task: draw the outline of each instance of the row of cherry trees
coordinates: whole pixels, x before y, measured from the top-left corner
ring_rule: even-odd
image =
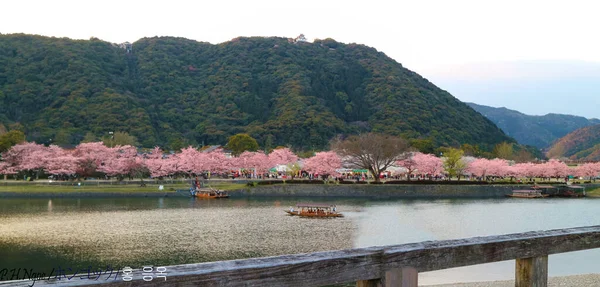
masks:
[[[461,174],[465,175],[469,175],[483,179],[487,179],[495,177],[526,178],[564,178],[570,175],[587,178],[595,178],[600,172],[600,163],[588,163],[572,168],[568,167],[565,163],[553,159],[546,162],[537,164],[531,163],[522,163],[510,165],[508,161],[503,159],[493,159],[477,158],[466,162]],[[397,165],[404,167],[407,171],[408,176],[413,175],[417,175],[426,178],[430,178],[436,176],[440,176],[445,174],[443,159],[432,155],[419,153],[412,154],[409,158],[397,162]]]
[[[0,164],[0,174],[16,174],[20,172],[28,172],[37,174],[44,173],[55,175],[70,175],[89,176],[98,172],[111,176],[122,176],[139,177],[149,173],[152,177],[161,177],[182,174],[191,176],[206,173],[224,173],[233,170],[246,169],[258,174],[267,173],[273,166],[290,164],[298,162],[298,157],[287,148],[277,149],[267,155],[262,152],[245,152],[237,157],[228,157],[220,149],[209,152],[205,152],[189,147],[176,154],[165,154],[157,147],[150,153],[139,154],[134,146],[126,146],[108,147],[100,142],[79,144],[74,150],[66,150],[54,145],[47,147],[41,144],[27,143],[16,145],[2,155],[2,160]],[[332,174],[342,165],[339,157],[333,152],[321,152],[304,161],[303,170],[313,173],[324,174]]]
[[[0,163],[0,174],[16,174],[20,172],[27,172],[39,174],[90,176],[99,172],[109,176],[126,177],[139,177],[149,174],[153,177],[162,177],[180,174],[191,176],[206,173],[224,173],[234,170],[246,169],[256,174],[265,174],[273,167],[280,165],[298,165],[298,157],[287,148],[277,149],[267,155],[262,152],[244,152],[237,157],[228,157],[219,149],[208,153],[189,147],[176,154],[165,154],[157,147],[150,153],[139,154],[134,146],[126,146],[108,147],[100,142],[81,144],[72,150],[66,150],[54,145],[48,146],[32,143],[25,143],[14,146],[3,154]],[[563,178],[569,175],[594,179],[600,172],[600,163],[587,163],[572,169],[556,159],[541,164],[525,163],[510,165],[508,161],[500,159],[487,159],[479,158],[465,163],[461,174],[486,179],[493,177],[528,178]],[[443,159],[432,155],[417,152],[402,160],[395,163],[406,170],[401,174],[431,178],[446,174]],[[321,175],[335,175],[342,165],[341,159],[334,151],[316,153],[314,157],[303,159],[301,169],[308,172]]]

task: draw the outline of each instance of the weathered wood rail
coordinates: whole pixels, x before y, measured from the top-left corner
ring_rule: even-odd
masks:
[[[318,286],[352,282],[357,282],[356,286],[417,286],[418,272],[422,272],[515,259],[515,286],[546,286],[548,275],[548,255],[600,247],[600,226],[583,227],[453,240],[434,241],[379,247],[375,247],[239,260],[169,266],[166,267],[166,278],[154,276],[151,281],[144,281],[141,270],[134,270],[131,282],[124,282],[122,272],[117,279],[106,280],[102,279],[91,280],[77,276],[72,280],[51,278],[34,282],[36,286],[56,285],[65,286],[79,286],[101,284],[115,286],[157,285],[162,286]],[[11,286],[31,286],[31,280],[16,281],[0,282],[0,287]]]

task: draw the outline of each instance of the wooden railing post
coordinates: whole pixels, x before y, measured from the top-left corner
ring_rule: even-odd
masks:
[[[398,268],[390,270],[385,272],[385,277],[380,279],[364,280],[358,281],[356,286],[359,287],[418,287],[418,273],[416,269],[411,267],[406,267],[402,268]]]
[[[371,280],[361,280],[357,281],[356,287],[380,287],[382,286],[381,282],[382,283],[381,279],[373,279]]]
[[[386,271],[384,281],[384,287],[418,287],[418,273],[416,269],[411,267],[404,267]]]
[[[515,287],[546,287],[548,279],[548,256],[540,256],[542,257],[522,258],[516,259],[516,270]]]

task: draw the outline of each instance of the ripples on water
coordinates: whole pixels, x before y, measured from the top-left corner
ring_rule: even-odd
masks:
[[[199,200],[179,198],[136,198],[92,199],[0,199],[0,268],[18,261],[20,265],[50,267],[59,262],[72,262],[76,264],[94,264],[119,266],[168,265],[213,261],[405,243],[429,240],[439,240],[581,226],[600,225],[597,209],[600,200],[588,199],[556,199],[528,200],[510,199],[488,200],[411,200],[377,201],[334,199],[316,200],[334,202],[346,217],[334,219],[310,219],[288,216],[283,211],[302,199],[251,199]],[[423,284],[509,279],[514,276],[514,261],[419,274]],[[600,249],[550,256],[550,276],[600,272]]]
[[[55,201],[48,201],[45,213],[39,205],[30,212],[3,214],[0,223],[0,240],[7,244],[40,247],[62,251],[76,263],[83,256],[92,256],[99,262],[120,265],[148,264],[161,265],[189,263],[244,258],[351,248],[355,228],[350,218],[328,219],[310,219],[288,216],[282,211],[291,204],[283,205],[279,202],[252,202],[231,200],[218,203],[172,199],[165,199],[161,201],[185,207],[175,208],[129,210],[129,204],[114,205],[101,202],[76,211],[70,205],[57,205]],[[359,211],[356,207],[337,206],[347,212]],[[134,209],[143,207],[135,204]]]

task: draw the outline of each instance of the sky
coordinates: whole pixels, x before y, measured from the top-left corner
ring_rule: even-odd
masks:
[[[329,38],[346,43],[358,43],[373,47],[420,74],[459,99],[486,105],[503,106],[532,114],[567,113],[600,118],[600,111],[595,111],[589,101],[599,104],[600,85],[594,83],[600,73],[600,40],[597,29],[600,25],[600,19],[597,15],[600,5],[594,1],[526,1],[467,1],[463,0],[359,1],[286,1],[248,0],[192,1],[172,0],[168,1],[82,0],[6,0],[1,3],[0,33],[22,33],[79,39],[99,38],[113,43],[132,42],[144,37],[163,36],[175,36],[213,43],[219,43],[241,36],[270,36],[295,37],[302,33],[310,40]],[[565,96],[576,101],[570,105],[563,105]],[[539,89],[542,83],[552,84],[552,88]],[[581,80],[573,75],[581,75],[585,80],[582,86]],[[526,73],[526,78],[514,77]]]

